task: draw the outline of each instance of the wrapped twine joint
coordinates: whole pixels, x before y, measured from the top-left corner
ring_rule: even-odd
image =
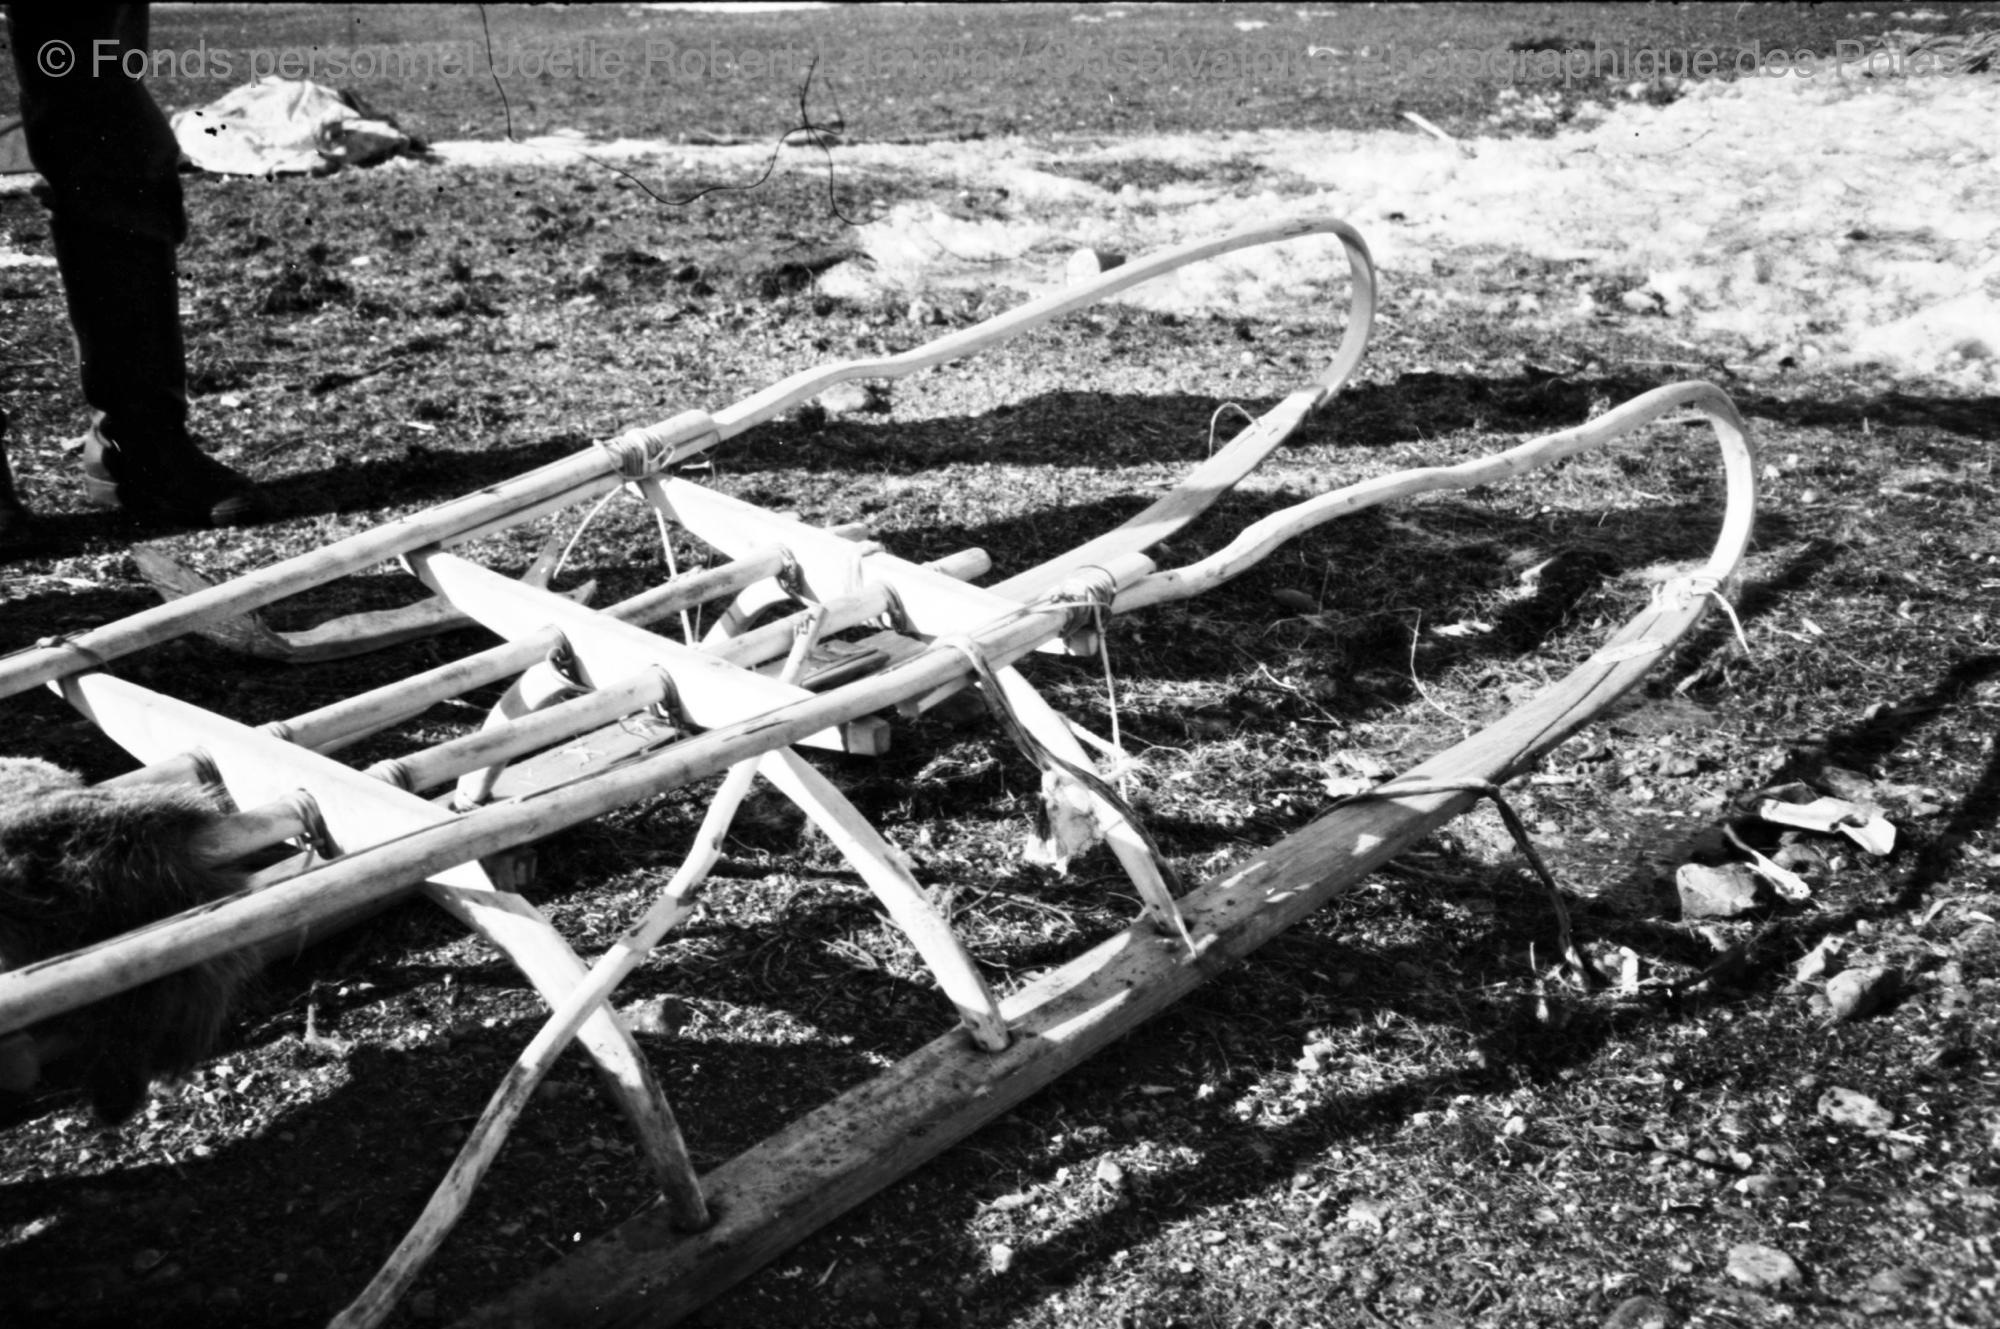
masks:
[[[720,432],[712,417],[702,411],[687,411],[651,427],[628,431],[611,440],[595,443],[616,460],[619,473],[627,481],[637,481],[659,475],[681,458],[703,451],[721,441]]]

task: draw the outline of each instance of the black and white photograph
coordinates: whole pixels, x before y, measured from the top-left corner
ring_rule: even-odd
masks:
[[[0,68],[0,1324],[10,1329],[822,1329],[1981,1329],[2000,1316],[2000,3],[1104,3],[106,4],[8,3]]]

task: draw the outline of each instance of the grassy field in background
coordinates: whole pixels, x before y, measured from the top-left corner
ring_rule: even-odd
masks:
[[[808,109],[816,122],[844,121],[848,136],[869,140],[1011,134],[1103,134],[1249,128],[1402,126],[1401,112],[1416,111],[1459,133],[1475,129],[1503,87],[1584,97],[1646,77],[1643,52],[1671,67],[1705,54],[1728,77],[1748,58],[1804,50],[1826,58],[1875,41],[1885,17],[1867,4],[1515,4],[1287,5],[864,5],[774,13],[657,12],[619,5],[542,8],[467,5],[178,6],[156,10],[153,47],[164,55],[152,88],[169,108],[201,104],[254,75],[280,69],[354,91],[423,136],[501,137],[508,123],[497,79],[519,136],[572,127],[593,135],[770,137],[795,122],[806,66],[819,60]],[[1553,52],[1602,49],[1634,62],[1556,69]],[[1926,33],[1965,27],[1969,9],[1960,8]],[[0,69],[0,108],[12,102],[11,68]]]

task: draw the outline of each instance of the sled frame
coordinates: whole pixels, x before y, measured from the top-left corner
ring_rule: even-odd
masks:
[[[237,808],[212,838],[217,862],[289,852],[238,895],[86,949],[0,975],[0,1034],[28,1026],[216,955],[313,936],[413,891],[450,911],[520,967],[552,1012],[501,1084],[431,1202],[374,1280],[334,1323],[356,1329],[385,1319],[456,1222],[536,1084],[571,1040],[584,1043],[634,1132],[663,1202],[469,1316],[466,1325],[669,1324],[1028,1096],[1345,890],[1474,801],[1474,788],[1519,774],[1633,686],[1691,630],[1736,572],[1749,540],[1756,499],[1755,454],[1725,394],[1701,382],[1661,387],[1579,426],[1473,461],[1346,485],[1270,515],[1197,564],[1159,572],[1145,552],[1198,517],[1339,392],[1359,366],[1375,311],[1375,271],[1359,233],[1333,218],[1271,224],[1142,259],[911,352],[808,369],[713,415],[692,410],[477,493],[214,586],[179,578],[168,604],[0,660],[0,697],[47,684],[148,765],[121,780],[210,780]],[[1033,650],[1091,651],[1102,619],[1212,590],[1314,526],[1385,501],[1505,480],[1596,448],[1681,412],[1705,418],[1719,443],[1728,498],[1707,564],[1660,587],[1652,603],[1574,672],[1497,723],[1214,880],[1183,892],[1124,802],[1100,781],[1069,726],[1012,665]],[[842,381],[902,376],[979,350],[1179,267],[1240,249],[1318,234],[1336,238],[1350,262],[1350,308],[1333,362],[1119,528],[987,588],[977,550],[927,565],[726,496],[674,474],[674,467]],[[840,851],[923,958],[957,1020],[943,1037],[705,1176],[697,1176],[665,1092],[611,1002],[619,984],[690,910],[742,800],[760,778],[798,805]],[[1074,781],[1143,903],[1133,927],[1000,1001],[900,854],[796,748],[879,753],[892,715],[933,705],[972,682],[1050,779]],[[432,591],[422,622],[480,622],[503,642],[474,656],[259,730],[114,677],[113,660],[192,631],[261,642],[274,659],[309,643],[230,628],[277,600],[395,557]],[[513,854],[566,827],[713,776],[722,779],[679,872],[615,945],[592,961],[578,955],[516,888]],[[601,610],[548,590],[542,568],[517,581],[459,557],[452,548],[595,499],[621,486],[723,560]],[[361,771],[328,755],[463,692],[503,681],[508,691],[478,731]],[[735,602],[724,630],[695,646],[652,629],[685,609]],[[843,657],[830,656],[829,636],[873,623],[886,625]],[[747,606],[777,601],[797,611],[746,631]]]

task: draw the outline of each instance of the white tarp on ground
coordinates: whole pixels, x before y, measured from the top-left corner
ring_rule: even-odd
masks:
[[[174,113],[170,121],[185,158],[198,168],[221,174],[261,176],[278,174],[324,172],[347,166],[365,166],[408,151],[413,141],[389,121],[373,117],[340,92],[312,82],[270,76],[235,88],[208,105]]]

